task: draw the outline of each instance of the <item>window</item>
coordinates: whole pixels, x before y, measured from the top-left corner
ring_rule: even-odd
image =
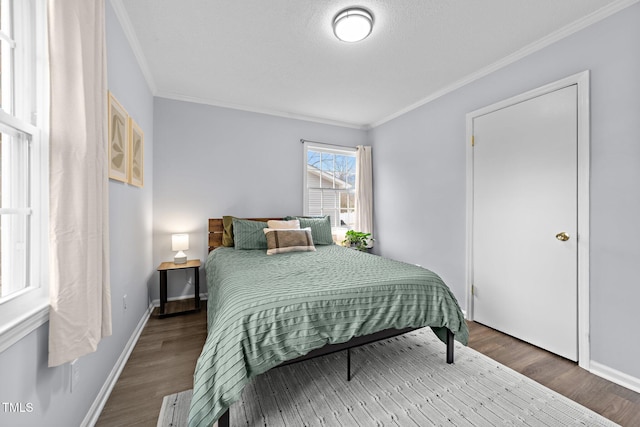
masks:
[[[29,251],[30,221],[32,210],[29,196],[30,178],[30,147],[33,140],[32,135],[13,128],[9,128],[0,133],[0,155],[2,172],[0,190],[0,301],[29,286]]]
[[[47,89],[46,81],[45,10],[45,0],[0,0],[0,352],[39,324],[33,324],[34,316],[44,319],[43,313],[48,313],[47,288],[48,264],[47,256],[48,216],[48,149],[45,128],[47,114],[45,110]],[[29,324],[31,329],[20,332],[22,324]]]
[[[305,162],[304,175],[304,215],[319,216],[330,215],[334,236],[343,235],[346,230],[353,228],[355,220],[355,188],[356,166],[356,152],[355,148],[342,147],[313,143],[305,140],[304,158]],[[334,240],[338,242],[342,240],[338,237]]]

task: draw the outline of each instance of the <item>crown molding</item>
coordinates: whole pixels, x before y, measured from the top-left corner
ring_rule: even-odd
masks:
[[[224,102],[169,92],[160,91],[154,95],[159,98],[163,98],[180,101],[207,105],[224,108],[279,117],[305,121],[341,127],[350,128],[361,130],[369,130],[368,126],[360,124],[340,121],[319,117],[311,116],[264,108],[260,108],[243,105]]]
[[[145,80],[151,92],[154,97],[157,92],[157,87],[142,48],[135,33],[134,29],[122,0],[110,0],[112,6],[125,35],[133,52]]]
[[[195,97],[169,92],[159,91],[156,84],[140,44],[138,40],[122,0],[110,0],[114,10],[150,90],[153,96],[238,110],[330,125],[351,128],[361,130],[370,130],[416,109],[503,68],[577,32],[594,24],[618,12],[639,2],[640,0],[617,0],[586,16],[556,31],[493,63],[470,74],[465,77],[394,113],[372,123],[356,123],[281,111],[235,104]]]
[[[405,114],[475,81],[486,76],[511,64],[575,33],[596,23],[636,3],[640,0],[617,0],[586,16],[528,45],[496,62],[473,73],[435,92],[419,101],[367,126],[367,128],[374,128]]]

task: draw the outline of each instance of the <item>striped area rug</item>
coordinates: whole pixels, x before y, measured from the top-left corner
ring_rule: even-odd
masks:
[[[580,405],[469,348],[456,344],[456,361],[452,366],[445,363],[445,347],[427,327],[401,336],[351,350],[352,370],[352,381],[346,381],[346,352],[337,353],[297,364],[272,370],[258,377],[245,389],[241,399],[231,407],[231,426],[421,426],[486,426],[509,425],[542,426],[613,426],[618,425]],[[191,395],[188,391],[165,397],[158,427],[186,426],[186,416]]]

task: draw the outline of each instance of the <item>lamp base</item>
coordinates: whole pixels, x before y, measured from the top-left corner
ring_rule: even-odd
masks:
[[[180,251],[175,255],[174,260],[174,264],[184,264],[187,262],[187,258],[186,254],[183,253],[185,252]]]

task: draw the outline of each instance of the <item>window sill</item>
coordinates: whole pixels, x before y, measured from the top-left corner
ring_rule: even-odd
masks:
[[[16,343],[49,320],[49,301],[47,297],[38,292],[34,292],[33,295],[25,296],[17,299],[26,298],[18,306],[10,307],[2,307],[3,314],[0,317],[0,353],[7,349]],[[26,306],[30,309],[25,310]],[[11,301],[12,303],[19,301]]]

